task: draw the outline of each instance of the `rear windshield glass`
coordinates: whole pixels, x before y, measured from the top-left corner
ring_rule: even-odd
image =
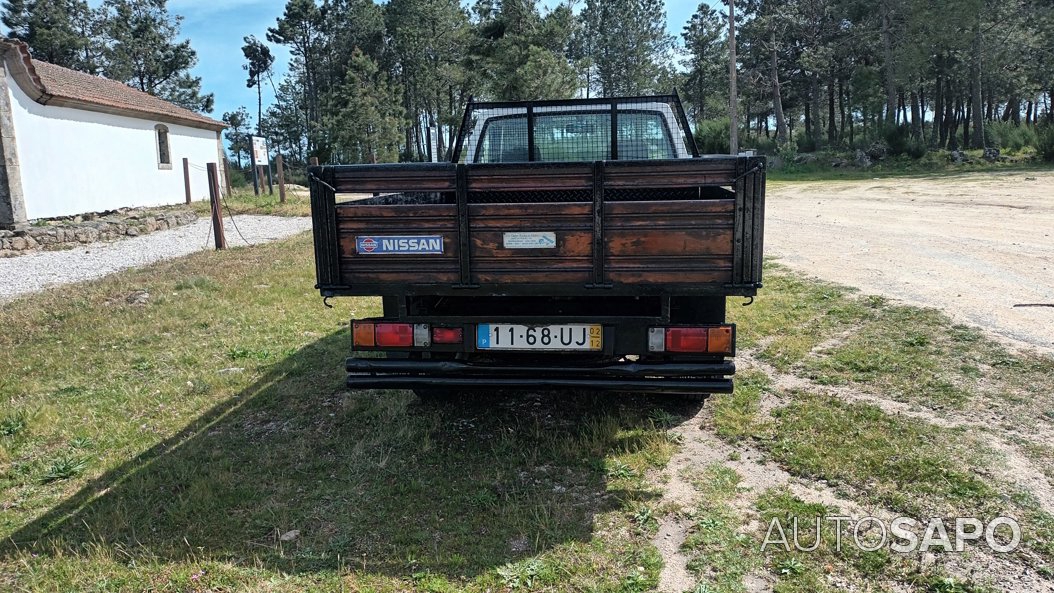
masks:
[[[482,163],[499,163],[533,161],[585,161],[606,160],[611,158],[611,117],[609,111],[581,111],[570,113],[539,113],[534,116],[535,136],[535,153],[533,159],[528,158],[527,125],[526,113],[491,118],[484,124],[474,161]],[[618,115],[618,160],[643,159],[671,159],[676,157],[670,133],[663,115],[654,111],[620,111]]]

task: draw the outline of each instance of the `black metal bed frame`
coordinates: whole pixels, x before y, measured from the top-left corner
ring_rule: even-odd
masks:
[[[676,89],[670,95],[648,95],[612,98],[551,100],[496,102],[477,102],[470,96],[464,112],[455,143],[451,150],[450,162],[458,163],[462,156],[464,139],[474,110],[503,108],[510,109],[525,108],[527,121],[527,151],[528,161],[535,161],[535,153],[534,108],[541,107],[580,106],[585,105],[607,106],[610,110],[611,140],[611,160],[618,160],[618,121],[619,105],[638,102],[660,102],[672,105],[679,124],[683,127],[687,148],[694,158],[700,156],[696,142]]]

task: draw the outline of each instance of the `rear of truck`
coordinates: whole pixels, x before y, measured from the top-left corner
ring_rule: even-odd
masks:
[[[698,156],[676,97],[636,98],[469,105],[449,163],[315,166],[310,172],[318,288],[324,297],[374,295],[383,297],[383,317],[352,320],[352,356],[346,361],[350,388],[577,388],[699,394],[732,391],[736,329],[724,320],[727,296],[754,296],[761,284],[765,167],[762,157]]]

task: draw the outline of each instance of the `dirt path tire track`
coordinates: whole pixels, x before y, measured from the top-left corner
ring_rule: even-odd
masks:
[[[1003,481],[1021,486],[1034,495],[1043,510],[1054,515],[1054,488],[1043,472],[1008,436],[1054,446],[1054,436],[1049,431],[1031,424],[1033,431],[1029,433],[1014,431],[993,431],[993,418],[1003,418],[993,411],[992,418],[976,419],[952,410],[935,411],[919,405],[887,399],[849,387],[819,385],[808,379],[793,374],[781,372],[758,358],[750,350],[737,354],[738,362],[743,369],[755,368],[763,372],[773,381],[775,391],[763,400],[761,414],[770,414],[772,410],[784,406],[787,400],[780,393],[798,390],[837,398],[850,403],[861,403],[876,406],[888,415],[905,417],[942,428],[951,429],[963,428],[983,433],[985,442],[1005,459],[1005,467],[994,468]]]
[[[711,405],[707,404],[693,417],[672,430],[682,438],[682,447],[661,473],[662,480],[655,478],[664,493],[660,504],[680,509],[689,508],[698,502],[698,494],[683,475],[717,464],[733,469],[741,478],[741,493],[732,504],[745,517],[745,531],[764,532],[754,507],[759,495],[770,488],[787,487],[793,495],[806,502],[819,503],[856,517],[874,516],[887,522],[899,515],[887,509],[865,506],[838,493],[827,484],[795,477],[773,462],[761,451],[746,443],[728,444],[715,437]],[[992,554],[976,549],[967,554],[925,555],[917,560],[925,566],[940,562],[945,572],[959,579],[983,582],[1006,592],[1054,592],[1054,586],[1016,558]],[[888,414],[900,414],[942,427],[963,427],[963,423],[942,417],[934,412],[845,388],[817,385],[806,379],[780,372],[756,358],[749,350],[737,355],[745,368],[757,368],[772,377],[776,388],[763,399],[761,414],[766,415],[790,401],[778,395],[781,391],[799,389],[828,395],[848,401],[875,405]],[[660,575],[659,592],[681,593],[694,587],[696,580],[687,568],[690,559],[680,549],[693,525],[678,513],[661,518],[659,529],[653,541],[663,558],[664,566]],[[1054,508],[1054,493],[1049,482],[1013,444],[998,439],[993,447],[1007,458],[1006,471],[1036,496],[1043,508],[1049,512]],[[749,593],[767,593],[773,591],[774,579],[766,572],[760,571],[747,576],[743,583]],[[911,590],[906,584],[890,581],[879,583],[887,590],[898,592]],[[968,427],[983,430],[985,426],[971,423]]]

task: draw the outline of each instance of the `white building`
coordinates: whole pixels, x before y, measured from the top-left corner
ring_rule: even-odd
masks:
[[[183,159],[189,160],[191,198],[202,199],[209,196],[206,163],[222,163],[223,151],[221,133],[225,124],[175,105],[121,83],[31,59],[25,43],[0,38],[0,200],[0,228],[23,227],[30,220],[133,207],[183,203],[186,198]],[[219,166],[219,187],[224,188],[223,167]]]

